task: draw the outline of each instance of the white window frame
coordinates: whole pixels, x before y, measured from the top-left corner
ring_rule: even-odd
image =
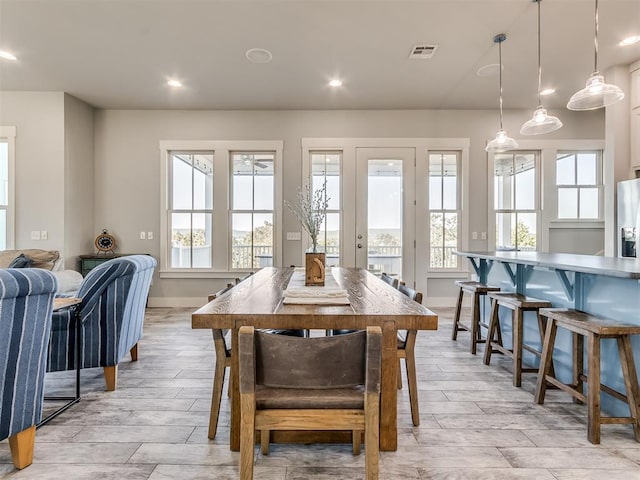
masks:
[[[534,208],[530,209],[518,209],[515,205],[515,199],[513,199],[514,206],[511,208],[495,209],[495,154],[493,157],[491,172],[493,174],[490,181],[491,187],[491,200],[492,204],[494,224],[492,229],[493,239],[490,249],[497,250],[495,231],[497,222],[496,219],[498,213],[507,214],[527,214],[534,213],[536,216],[536,251],[539,251],[541,218],[541,162],[541,152],[538,150],[530,150],[519,149],[511,151],[505,152],[504,153],[513,155],[515,162],[515,157],[519,154],[534,155],[534,166],[535,170],[534,181]],[[516,250],[519,250],[516,244]]]
[[[516,151],[540,151],[540,172],[538,176],[540,183],[539,187],[541,213],[538,218],[537,235],[537,252],[549,252],[549,229],[554,228],[604,228],[604,221],[583,220],[577,221],[558,221],[556,217],[557,205],[555,162],[557,153],[561,151],[603,151],[603,159],[605,142],[603,139],[575,139],[541,140],[518,139],[519,147]],[[493,153],[488,153],[487,186],[488,217],[487,222],[489,251],[495,243],[496,218],[494,204],[494,185],[493,181],[494,169]]]
[[[8,175],[7,196],[8,204],[2,208],[6,210],[6,249],[15,249],[15,150],[16,126],[0,126],[0,140],[8,144]]]
[[[338,265],[343,265],[342,261],[343,257],[341,248],[342,246],[344,232],[342,228],[344,215],[343,214],[343,175],[344,155],[342,150],[329,150],[320,149],[316,150],[310,150],[308,155],[309,167],[309,176],[305,177],[307,182],[302,186],[305,188],[312,185],[312,155],[338,155],[340,158],[339,180],[340,198],[339,209],[326,209],[325,213],[332,214],[338,214],[340,219],[339,223],[340,227],[339,234],[339,240],[338,249],[340,253]],[[310,238],[307,238],[307,248],[311,246]]]
[[[461,151],[461,200],[460,207],[462,211],[460,220],[459,245],[463,252],[469,248],[468,234],[469,228],[469,176],[470,138],[422,138],[418,137],[404,138],[344,137],[346,138],[301,138],[303,164],[301,185],[307,183],[310,176],[310,151],[341,151],[343,160],[341,175],[342,191],[341,199],[342,207],[340,248],[342,264],[355,264],[355,225],[345,222],[345,218],[355,218],[356,190],[356,149],[361,148],[387,148],[404,147],[415,148],[416,156],[416,183],[416,206],[414,216],[415,232],[416,238],[429,238],[428,222],[424,221],[428,214],[428,151]],[[418,261],[413,267],[417,290],[426,291],[426,283],[431,278],[459,278],[467,273],[469,269],[468,261],[459,261],[459,270],[450,269],[435,271],[428,271],[429,242],[421,242],[416,245],[414,258]],[[300,247],[301,255],[307,247],[304,241]]]
[[[577,177],[575,184],[557,184],[557,170],[554,170],[554,181],[556,196],[555,220],[559,222],[573,222],[577,223],[592,222],[599,222],[604,221],[604,185],[603,154],[602,150],[567,149],[569,150],[558,150],[556,153],[556,163],[558,154],[577,155],[583,153],[594,153],[596,156],[596,181],[595,185],[586,185],[577,183]],[[559,189],[577,189],[578,201],[577,209],[579,215],[580,209],[580,188],[597,189],[598,195],[598,218],[582,218],[578,217],[572,218],[560,218],[558,215],[558,205]],[[574,163],[577,161],[574,158]]]
[[[276,181],[275,160],[275,152],[266,150],[260,151],[244,151],[234,150],[229,152],[229,220],[228,218],[229,226],[228,232],[229,236],[229,271],[236,272],[247,272],[255,270],[255,268],[232,268],[231,261],[233,240],[232,231],[233,216],[235,213],[244,214],[272,214],[273,221],[273,230],[272,237],[274,244],[272,248],[272,265],[275,265],[275,231],[276,227],[275,222],[276,213],[275,194]],[[233,192],[233,155],[240,155],[242,154],[274,154],[274,199],[273,210],[249,209],[234,209],[232,204]],[[255,189],[252,192],[255,200]],[[252,242],[252,247],[254,246]]]
[[[232,172],[230,163],[232,152],[274,152],[274,216],[273,220],[274,230],[274,245],[273,266],[280,266],[282,255],[282,245],[280,228],[282,212],[282,173],[283,141],[275,140],[256,141],[250,140],[229,141],[225,140],[202,140],[198,141],[180,140],[161,140],[159,144],[161,168],[161,185],[160,198],[161,202],[160,237],[160,278],[225,278],[246,270],[242,269],[231,269],[231,229],[230,217]],[[172,151],[189,152],[214,152],[213,224],[217,226],[213,231],[212,246],[212,268],[171,268],[169,262],[171,231],[170,233],[168,213],[170,188],[170,155]]]
[[[456,250],[462,250],[462,227],[463,211],[462,207],[463,199],[463,179],[467,177],[463,174],[463,150],[459,149],[432,149],[427,151],[426,161],[427,163],[427,190],[429,187],[429,157],[433,154],[456,154],[456,209],[454,210],[441,208],[432,210],[429,205],[429,196],[427,196],[426,212],[427,214],[426,221],[428,228],[430,239],[431,223],[431,212],[452,213],[457,213],[457,230],[456,235],[457,243]],[[467,271],[467,261],[462,257],[457,257],[457,266],[453,268],[431,266],[431,246],[429,241],[427,264],[427,272],[432,273],[457,273]]]

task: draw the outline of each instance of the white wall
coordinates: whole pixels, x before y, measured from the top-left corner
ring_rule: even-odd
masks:
[[[64,95],[60,92],[0,92],[0,126],[16,126],[15,167],[15,199],[16,203],[15,238],[15,248],[35,248],[63,250],[65,243],[64,189],[65,185],[64,138]],[[31,240],[31,231],[48,230],[48,240]]]
[[[95,117],[95,228],[106,228],[117,237],[120,252],[159,255],[160,193],[160,167],[159,140],[284,140],[284,199],[292,199],[301,181],[301,137],[470,137],[470,190],[469,231],[487,231],[487,157],[483,147],[487,139],[493,138],[498,127],[497,111],[427,111],[423,110],[319,111],[151,111],[97,110]],[[604,112],[559,112],[551,112],[559,116],[565,125],[561,130],[544,137],[560,139],[604,138]],[[157,297],[203,299],[225,280],[161,279],[155,277],[150,296]],[[516,138],[521,124],[530,117],[531,111],[505,111],[505,129]],[[451,296],[452,278],[430,280],[428,296]],[[284,209],[283,231],[298,231],[299,227],[294,217]],[[294,263],[299,259],[299,252],[284,248],[283,265]],[[469,240],[470,250],[487,250],[486,240]],[[139,231],[154,231],[154,240],[139,240]]]
[[[67,268],[78,269],[79,265],[78,256],[95,250],[93,239],[99,232],[94,223],[94,125],[93,120],[95,111],[92,107],[70,95],[64,94],[64,137],[65,141],[64,186],[64,224],[65,238],[63,254]]]

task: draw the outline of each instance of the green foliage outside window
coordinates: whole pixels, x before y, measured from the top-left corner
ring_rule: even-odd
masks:
[[[524,247],[531,247],[531,249],[536,249],[536,235],[530,231],[529,227],[520,220],[517,223],[517,228],[512,234],[511,242],[516,248],[520,249]]]
[[[175,231],[173,232],[172,241],[174,245],[185,246],[191,246],[198,247],[206,245],[205,240],[205,233],[204,229],[196,229],[191,232],[187,231],[185,232]]]

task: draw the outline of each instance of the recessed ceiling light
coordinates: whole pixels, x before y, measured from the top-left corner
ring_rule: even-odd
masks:
[[[265,49],[259,48],[253,48],[246,51],[245,55],[248,60],[254,63],[268,63],[272,60],[272,56],[271,52]]]
[[[181,87],[182,85],[182,84],[179,80],[173,79],[169,79],[171,80],[168,80],[167,84],[172,87]]]
[[[17,60],[17,59],[14,55],[9,52],[0,50],[0,58],[6,59],[9,60]]]
[[[496,75],[498,74],[500,69],[500,65],[498,64],[489,64],[481,67],[476,71],[476,75],[480,77],[484,77]]]
[[[626,38],[619,43],[620,46],[628,46],[636,43],[640,41],[640,35],[636,35]]]
[[[332,79],[331,81],[330,79],[329,85],[333,87],[338,87],[342,85],[342,81],[338,79]]]
[[[555,93],[555,89],[551,88],[547,88],[540,91],[540,95],[545,96],[550,95],[554,93]]]

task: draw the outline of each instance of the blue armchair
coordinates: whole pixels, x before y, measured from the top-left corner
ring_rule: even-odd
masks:
[[[54,297],[57,286],[55,276],[49,272],[41,269],[1,269],[0,274],[0,378],[3,382],[0,386],[0,440],[8,438],[15,468],[22,469],[32,464],[36,425],[41,419],[42,413],[43,391],[47,347],[49,340]]]
[[[81,368],[103,367],[107,391],[115,391],[117,378],[117,366],[127,352],[131,352],[132,361],[137,361],[137,344],[142,335],[145,307],[154,269],[157,263],[153,257],[145,255],[131,255],[110,260],[101,264],[90,271],[83,281],[76,295],[83,299],[78,308],[78,315],[63,311],[54,312],[47,370],[51,372],[75,369],[76,328],[74,323],[79,319],[81,326],[83,351],[81,361]]]

